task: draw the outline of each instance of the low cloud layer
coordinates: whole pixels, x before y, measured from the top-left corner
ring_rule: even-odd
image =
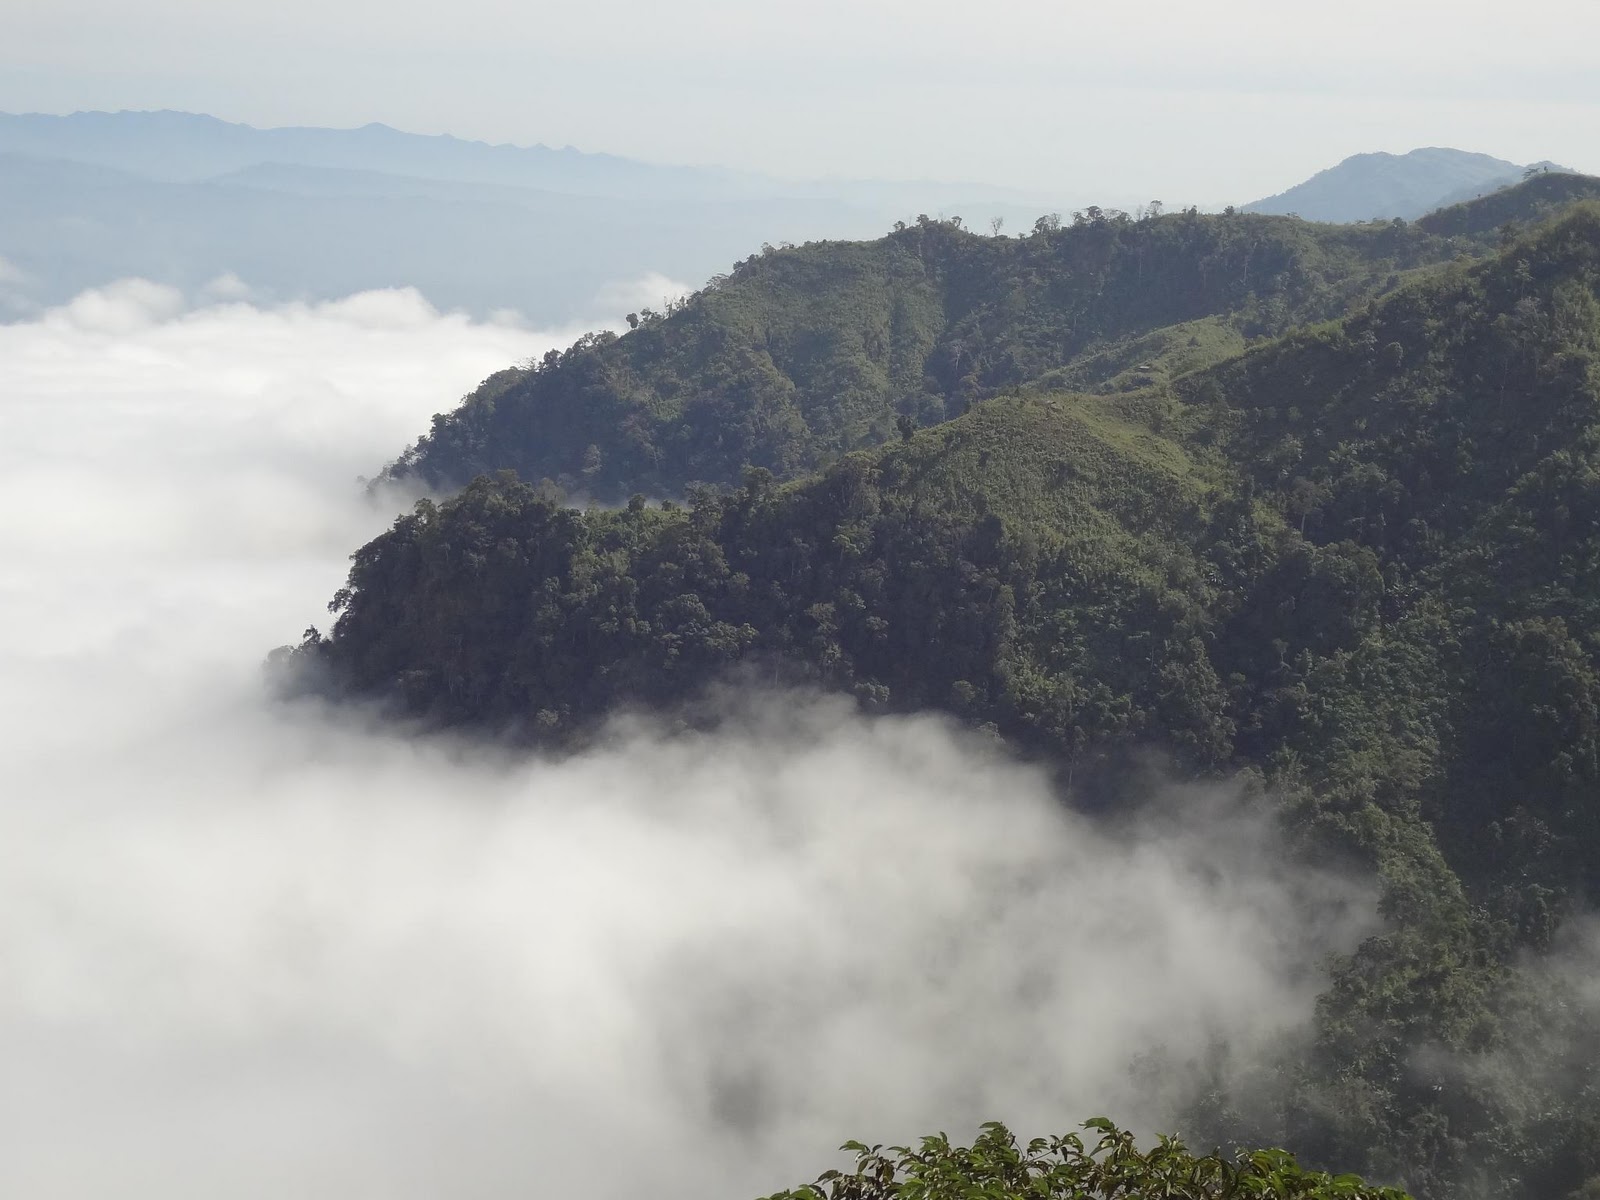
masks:
[[[0,1193],[46,1197],[271,1197],[750,1196],[811,1175],[844,1137],[898,1138],[998,1117],[1037,1133],[1100,1112],[1150,1122],[1219,1045],[1245,1056],[1304,1022],[1328,951],[1355,938],[1370,911],[1365,894],[1334,878],[1287,868],[1267,826],[1225,790],[1163,796],[1139,828],[1101,828],[1062,810],[1043,776],[933,718],[870,720],[822,697],[740,697],[741,717],[716,735],[675,736],[647,724],[618,725],[602,747],[567,761],[519,761],[481,746],[400,736],[354,714],[266,704],[258,686],[263,651],[295,637],[342,579],[346,553],[386,522],[355,486],[481,376],[563,339],[434,313],[414,292],[373,293],[314,307],[189,306],[163,288],[124,282],[0,332],[0,556],[0,756],[0,1128]]]

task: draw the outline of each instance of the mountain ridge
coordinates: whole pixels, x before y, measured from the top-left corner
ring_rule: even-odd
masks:
[[[80,292],[132,274],[194,294],[220,275],[239,277],[263,299],[329,299],[373,288],[416,285],[436,307],[463,309],[483,319],[510,310],[543,327],[618,320],[622,313],[596,311],[605,290],[651,274],[692,281],[706,278],[761,241],[868,237],[898,219],[971,201],[982,215],[1028,225],[1050,205],[1025,205],[1016,195],[966,184],[786,181],[712,168],[658,166],[612,155],[477,143],[442,135],[414,135],[376,124],[350,131],[306,127],[264,131],[202,115],[170,111],[156,114],[0,115],[0,256],[15,264],[25,281],[8,283],[0,304],[20,317],[66,302]]]
[[[1042,220],[1027,239],[982,237],[949,222],[925,220],[870,243],[816,243],[754,255],[667,314],[648,315],[624,338],[596,335],[519,373],[502,373],[454,412],[437,417],[430,432],[389,467],[386,475],[444,489],[503,467],[574,491],[621,501],[633,490],[675,495],[692,482],[733,483],[742,465],[764,465],[786,479],[839,454],[887,439],[905,421],[913,427],[935,423],[967,404],[1056,369],[1091,387],[1161,366],[1111,353],[1112,344],[1183,324],[1228,317],[1237,328],[1196,325],[1165,355],[1282,331],[1293,323],[1336,316],[1355,296],[1395,285],[1404,271],[1449,260],[1463,248],[1401,226],[1326,228],[1276,216],[1184,213],[1142,218],[1095,209],[1060,228]],[[809,299],[828,293],[832,310]]]
[[[567,145],[498,143],[446,134],[417,134],[375,121],[356,127],[290,126],[261,127],[183,110],[80,111],[70,114],[0,113],[0,149],[111,166],[171,182],[199,182],[266,162],[308,167],[347,168],[442,181],[523,187],[613,198],[836,199],[847,202],[883,204],[924,203],[1037,204],[1017,189],[956,180],[787,179],[716,165],[660,163]]]
[[[261,128],[208,115],[175,110],[80,112],[67,115],[0,113],[0,149],[110,166],[170,182],[196,183],[266,161],[311,167],[346,167],[458,182],[526,186],[605,196],[634,195],[645,182],[666,194],[696,196],[743,186],[744,175],[721,168],[660,165],[567,146],[496,144],[441,134],[414,134],[377,122],[351,128],[292,126]]]

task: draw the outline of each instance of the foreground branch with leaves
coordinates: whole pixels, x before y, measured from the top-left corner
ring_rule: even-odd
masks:
[[[815,1183],[777,1194],[766,1200],[1009,1200],[1225,1200],[1264,1197],[1291,1200],[1410,1200],[1400,1189],[1370,1186],[1352,1174],[1332,1175],[1302,1168],[1293,1156],[1279,1149],[1240,1151],[1231,1159],[1219,1153],[1196,1155],[1175,1138],[1162,1135],[1149,1150],[1140,1150],[1133,1136],[1102,1116],[1084,1122],[1084,1128],[1100,1134],[1090,1147],[1078,1133],[1034,1139],[1023,1146],[1003,1124],[987,1122],[971,1147],[952,1146],[945,1133],[923,1138],[919,1148],[870,1146],[851,1141],[841,1148],[857,1154],[853,1171],[825,1171]]]

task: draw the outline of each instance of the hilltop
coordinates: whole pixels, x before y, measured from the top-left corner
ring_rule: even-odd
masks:
[[[1055,371],[1058,385],[1083,390],[1137,387],[1239,352],[1249,339],[1278,334],[1298,323],[1337,316],[1358,298],[1392,289],[1407,271],[1448,260],[1468,247],[1405,225],[1323,228],[1286,218],[1186,213],[1138,218],[1091,208],[1063,226],[1045,218],[1021,239],[980,236],[951,221],[921,220],[867,244],[827,242],[762,251],[666,313],[635,313],[632,333],[591,335],[566,352],[493,377],[392,464],[387,475],[445,489],[502,468],[580,494],[619,502],[635,491],[676,496],[694,481],[734,485],[746,465],[763,466],[785,480],[812,471],[846,453],[958,415],[969,405]]]
[[[1491,156],[1447,148],[1432,147],[1413,150],[1405,154],[1374,152],[1354,155],[1279,194],[1244,205],[1244,211],[1296,215],[1310,221],[1345,222],[1399,218],[1412,220],[1439,208],[1475,198],[1521,181],[1529,168]],[[1554,164],[1535,164],[1560,171]]]

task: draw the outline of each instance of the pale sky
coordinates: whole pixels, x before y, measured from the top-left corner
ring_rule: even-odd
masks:
[[[184,108],[256,124],[358,125],[377,120],[409,130],[517,143],[568,144],[663,162],[715,163],[784,175],[963,179],[1058,194],[1147,195],[1174,204],[1240,201],[1277,191],[1354,152],[1446,144],[1524,162],[1546,158],[1600,174],[1600,0],[1347,0],[1334,4],[1279,0],[1146,0],[1138,5],[1057,0],[993,0],[980,6],[931,0],[810,0],[782,5],[761,0],[615,0],[583,4],[494,0],[281,0],[250,7],[207,0],[0,0],[0,110],[62,112],[90,108]]]

